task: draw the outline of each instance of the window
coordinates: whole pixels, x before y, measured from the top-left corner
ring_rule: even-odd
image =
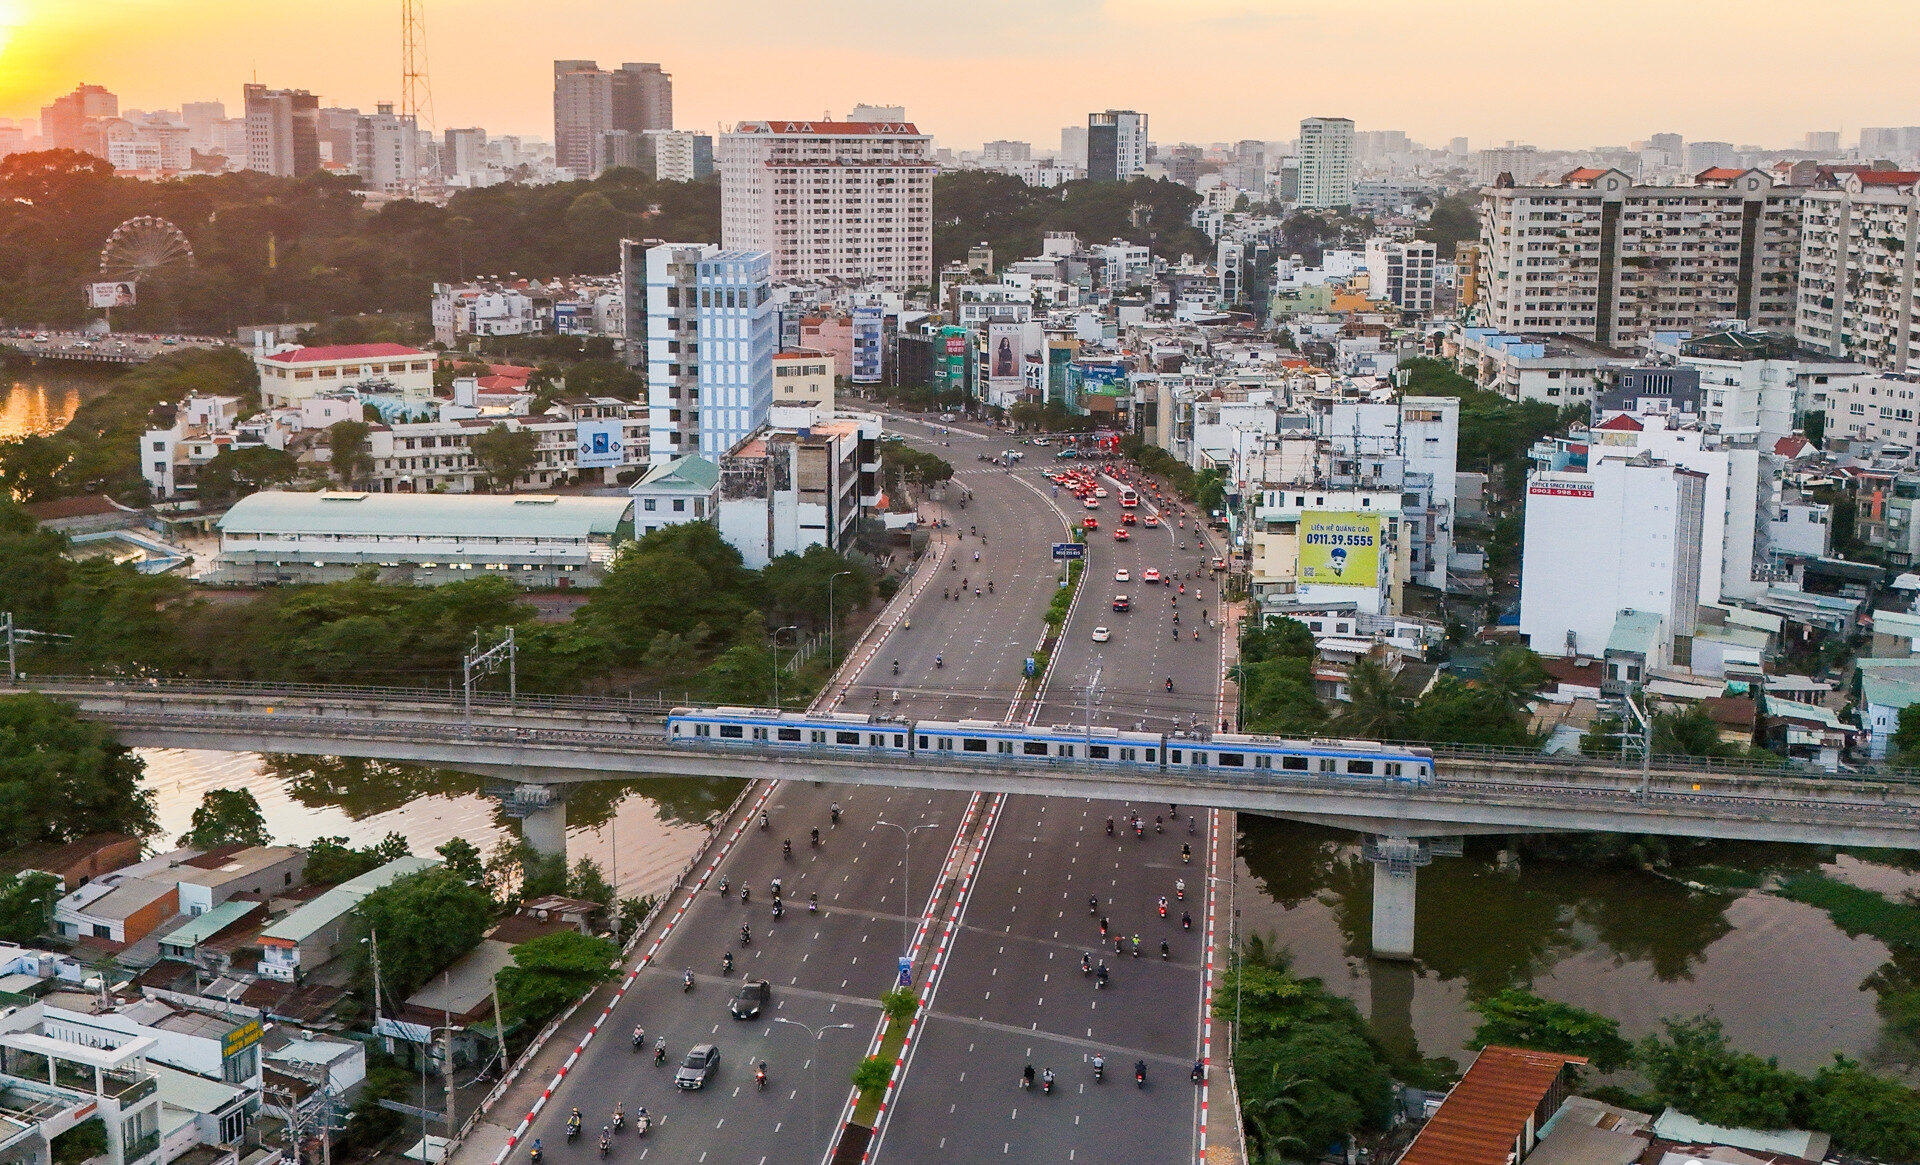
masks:
[[[1309,767],[1308,758],[1303,756],[1288,755],[1282,757],[1282,770],[1307,771]]]
[[[656,499],[645,499],[643,503],[643,510],[646,512],[655,512],[657,507]]]
[[[1375,771],[1375,762],[1367,760],[1348,759],[1346,770],[1349,774],[1360,775],[1372,775]]]
[[[720,737],[728,739],[743,739],[744,735],[742,726],[738,725],[720,725]]]
[[[685,512],[685,499],[673,499],[673,512]]]
[[[1098,760],[1105,760],[1110,759],[1110,750],[1108,746],[1102,745],[1089,745],[1087,750],[1089,759]]]
[[[1245,767],[1245,757],[1243,753],[1218,753],[1217,764],[1224,767]]]
[[[1022,743],[1022,751],[1024,755],[1035,756],[1048,756],[1048,746],[1046,742],[1038,741],[1027,741]]]
[[[802,738],[801,730],[797,728],[779,728],[777,734],[777,739],[784,742],[800,742]]]
[[[963,751],[983,753],[987,752],[987,741],[979,738],[964,738],[962,742],[963,746]]]

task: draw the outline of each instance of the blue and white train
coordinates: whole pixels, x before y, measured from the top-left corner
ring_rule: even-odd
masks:
[[[1284,738],[1224,733],[1205,737],[1129,731],[1103,727],[1015,727],[984,720],[920,721],[853,713],[804,714],[743,707],[674,708],[666,721],[670,743],[836,751],[865,754],[953,756],[972,761],[1045,764],[1059,762],[1157,772],[1198,771],[1218,774],[1377,781],[1423,786],[1431,785],[1435,766],[1430,750],[1358,740]]]

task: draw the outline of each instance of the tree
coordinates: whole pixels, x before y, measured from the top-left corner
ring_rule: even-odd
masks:
[[[202,803],[194,810],[189,830],[177,841],[180,846],[209,851],[227,845],[264,846],[270,843],[271,837],[258,803],[251,791],[244,789],[210,789],[203,794]]]
[[[603,906],[611,906],[615,895],[614,889],[604,876],[596,862],[583,856],[575,864],[567,881],[566,892],[569,897],[598,903]]]
[[[1516,706],[1495,690],[1448,675],[1439,677],[1428,691],[1415,704],[1407,721],[1406,731],[1411,738],[1436,743],[1456,743],[1498,746],[1524,746],[1532,741],[1524,715],[1524,705]]]
[[[353,849],[345,836],[320,837],[309,845],[307,862],[303,868],[303,879],[311,884],[328,885],[352,879],[410,853],[405,837],[391,831],[382,841],[372,846]]]
[[[480,942],[489,920],[493,903],[485,890],[468,884],[457,873],[444,867],[435,867],[396,879],[363,899],[354,911],[361,924],[378,937],[380,985],[388,1000],[403,1000]]]
[[[515,482],[527,473],[538,461],[538,434],[528,430],[509,429],[504,423],[497,423],[484,432],[474,435],[470,440],[472,455],[485,476],[489,490],[512,492]]]
[[[864,1058],[855,1068],[851,1077],[852,1084],[864,1094],[869,1095],[886,1087],[892,1076],[893,1064],[881,1056],[876,1055]]]
[[[1617,1021],[1560,1002],[1547,1000],[1522,989],[1512,987],[1471,1004],[1483,1019],[1472,1035],[1468,1046],[1478,1048],[1493,1043],[1584,1056],[1595,1070],[1607,1074],[1630,1064],[1634,1046],[1620,1035]]]
[[[434,850],[440,856],[446,868],[471,884],[479,884],[485,881],[485,867],[478,848],[464,838],[454,837]]]
[[[1679,709],[1655,713],[1652,718],[1653,750],[1656,754],[1714,758],[1738,756],[1743,749],[1720,739],[1718,725],[1703,704],[1693,704]]]
[[[364,421],[344,420],[329,426],[328,435],[332,473],[343,487],[350,489],[363,482],[372,472],[374,467],[370,443],[370,428]]]
[[[1714,1125],[1767,1129],[1790,1127],[1800,1083],[1797,1077],[1778,1068],[1777,1062],[1730,1049],[1719,1020],[1705,1015],[1689,1019],[1663,1021],[1666,1036],[1648,1035],[1636,1047],[1636,1060],[1663,1100],[1689,1115]]]
[[[538,937],[510,948],[514,964],[499,971],[498,980],[504,1010],[516,1017],[540,1024],[602,982],[617,976],[618,947],[608,939],[583,935],[571,930]]]
[[[44,935],[52,934],[54,905],[62,890],[59,877],[44,872],[29,870],[20,874],[0,888],[0,940],[18,945],[27,945]]]
[[[1839,1147],[1852,1154],[1888,1160],[1913,1160],[1920,1155],[1920,1095],[1900,1082],[1873,1075],[1854,1062],[1836,1054],[1834,1063],[1817,1071],[1811,1082],[1807,1104],[1807,1124],[1832,1135]]]
[[[1903,708],[1899,711],[1896,729],[1889,738],[1890,751],[1901,765],[1920,765],[1920,704],[1914,704]]]
[[[108,728],[81,720],[70,706],[36,693],[0,696],[0,853],[40,841],[62,843],[96,832],[118,832],[144,838],[157,832],[151,793],[141,786],[145,762],[116,741]]]
[[[918,998],[910,988],[894,988],[882,994],[879,1001],[883,1012],[891,1023],[900,1023],[911,1020],[918,1009]]]
[[[1335,714],[1333,723],[1336,729],[1351,736],[1370,739],[1400,739],[1404,737],[1410,705],[1396,692],[1394,675],[1377,660],[1366,658],[1356,662],[1350,670],[1347,685],[1349,698],[1345,707]]]
[[[1528,648],[1515,645],[1501,649],[1488,664],[1477,683],[1498,697],[1502,704],[1516,713],[1524,713],[1541,688],[1551,680],[1539,657]]]
[[[1817,449],[1823,446],[1826,423],[1826,415],[1824,411],[1813,410],[1803,414],[1801,420],[1801,433]]]
[[[772,559],[761,572],[761,586],[768,618],[781,625],[794,624],[809,630],[826,626],[828,601],[832,597],[834,618],[841,619],[871,600],[874,582],[872,571],[862,562],[844,556],[823,546],[815,545],[798,554],[788,553]]]
[[[224,449],[200,469],[195,478],[197,498],[204,507],[224,507],[252,493],[285,485],[293,481],[298,473],[298,465],[294,457],[284,451],[264,446],[251,446],[237,449]]]

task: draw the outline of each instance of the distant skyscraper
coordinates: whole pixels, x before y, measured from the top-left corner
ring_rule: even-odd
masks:
[[[117,96],[100,85],[81,84],[71,93],[56,100],[41,109],[41,132],[48,147],[83,150],[105,156],[104,139],[95,123],[99,119],[110,119],[118,116],[119,109]]]
[[[1307,208],[1345,207],[1352,205],[1354,174],[1353,140],[1354,122],[1345,118],[1312,117],[1301,121],[1300,140],[1300,205]]]
[[[1478,169],[1480,184],[1485,187],[1495,184],[1503,173],[1510,174],[1520,184],[1531,184],[1539,178],[1539,163],[1537,146],[1509,142],[1504,146],[1486,148],[1479,152]]]
[[[367,189],[393,195],[416,192],[419,182],[417,120],[411,115],[395,115],[393,103],[379,103],[375,115],[360,117],[355,136],[354,167]]]
[[[323,107],[318,111],[316,119],[317,135],[322,148],[323,161],[350,171],[356,171],[355,141],[362,114],[357,108]]]
[[[1686,166],[1690,172],[1697,173],[1709,169],[1735,167],[1738,161],[1737,154],[1732,143],[1716,141],[1696,141],[1687,143],[1685,149]]]
[[[1125,181],[1145,170],[1148,160],[1148,115],[1128,110],[1109,110],[1089,115],[1087,130],[1087,170],[1089,179],[1101,181]]]
[[[1058,161],[1064,166],[1073,166],[1085,169],[1087,161],[1088,145],[1088,132],[1085,126],[1062,127],[1060,149]]]
[[[483,128],[451,128],[444,130],[441,151],[441,170],[444,175],[457,178],[468,178],[485,172],[487,165],[487,136]]]
[[[1468,137],[1453,137],[1449,143],[1448,152],[1457,157],[1467,157],[1470,153],[1470,142]]]
[[[771,251],[776,280],[828,278],[879,282],[896,291],[932,287],[932,139],[908,122],[836,122],[783,120],[744,121],[719,139],[717,161],[722,180],[722,237],[726,249]]]
[[[224,102],[216,101],[202,102],[184,102],[182,108],[182,120],[189,129],[189,141],[192,147],[204,150],[211,148],[214,143],[215,127],[227,118]]]
[[[248,169],[281,177],[301,177],[321,169],[318,128],[318,98],[305,90],[270,90],[266,86],[251,83],[244,86]]]
[[[635,132],[672,129],[672,80],[656,63],[625,63],[616,71],[601,70],[593,60],[558,60],[554,62],[555,162],[582,178],[596,174],[607,165],[603,150],[608,132]]]

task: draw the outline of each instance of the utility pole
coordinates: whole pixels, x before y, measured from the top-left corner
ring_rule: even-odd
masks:
[[[834,627],[837,620],[833,600],[834,583],[837,578],[851,575],[853,571],[843,571],[830,575],[829,580],[828,627],[829,663],[830,675],[836,664],[836,658],[833,645]]]
[[[0,612],[0,634],[4,634],[6,643],[7,679],[9,684],[18,683],[17,655],[18,644],[22,640],[71,640],[72,636],[64,634],[38,631],[19,627],[12,612]]]
[[[473,695],[478,680],[499,670],[504,663],[509,679],[509,707],[517,706],[517,653],[514,628],[507,627],[503,640],[482,652],[479,646],[479,631],[475,629],[473,649],[462,659],[463,706],[466,725],[471,728]]]

